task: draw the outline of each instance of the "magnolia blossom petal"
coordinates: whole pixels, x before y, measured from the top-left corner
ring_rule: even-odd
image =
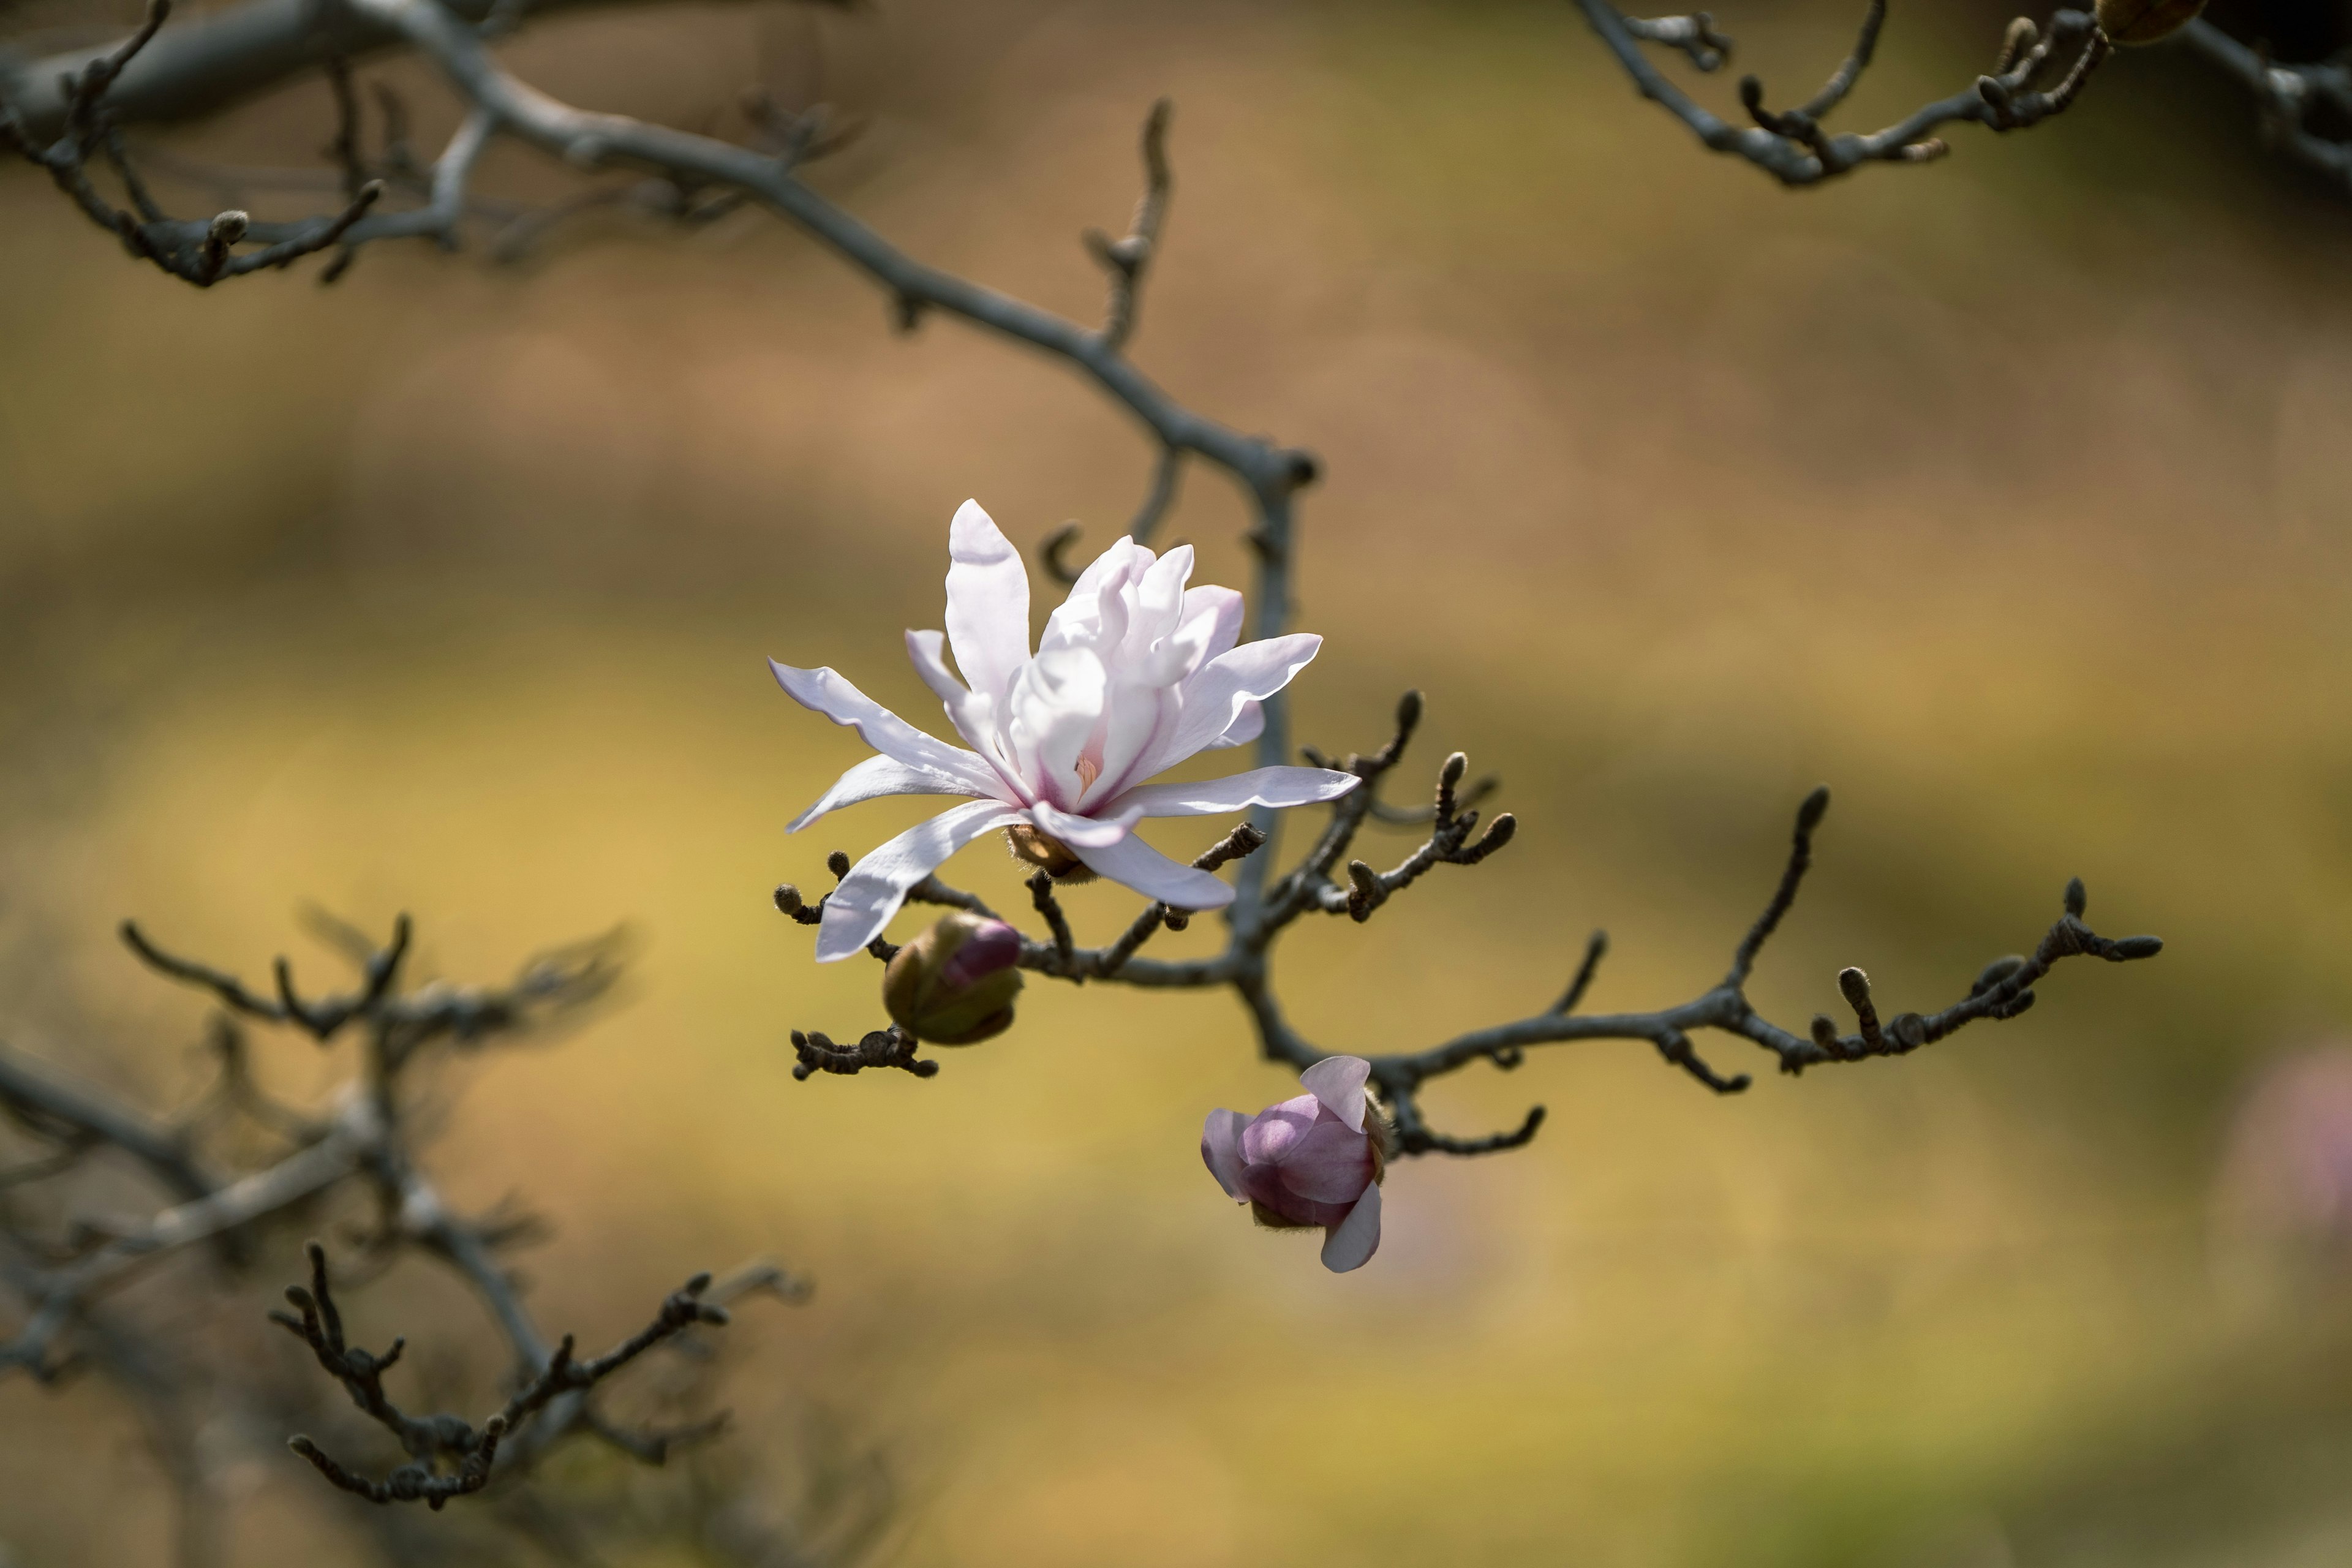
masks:
[[[1188,589],[1182,598],[1181,640],[1197,647],[1194,669],[1231,650],[1238,642],[1244,618],[1244,597],[1238,591],[1219,585],[1205,585]]]
[[[1330,1056],[1318,1061],[1301,1073],[1301,1084],[1352,1131],[1362,1132],[1366,1112],[1365,1090],[1371,1068],[1366,1059],[1351,1056]]]
[[[1360,1128],[1352,1131],[1338,1121],[1319,1121],[1281,1155],[1277,1167],[1282,1184],[1290,1192],[1313,1203],[1346,1204],[1354,1202],[1372,1183],[1373,1166],[1370,1142]]]
[[[1376,1184],[1367,1187],[1343,1222],[1328,1230],[1320,1255],[1324,1266],[1333,1273],[1349,1272],[1368,1262],[1377,1250],[1380,1238],[1381,1189]]]
[[[1170,656],[1185,620],[1187,584],[1194,565],[1194,549],[1189,544],[1180,544],[1154,560],[1140,575],[1136,587],[1136,619],[1129,631],[1129,644],[1139,655],[1159,649],[1163,656]],[[1171,679],[1187,672],[1181,666],[1168,672]]]
[[[1315,656],[1322,642],[1318,635],[1301,633],[1244,644],[1209,662],[1187,682],[1182,691],[1183,711],[1171,732],[1154,751],[1143,771],[1146,775],[1169,768],[1206,748],[1229,731],[1248,701],[1264,700],[1281,690]]]
[[[945,656],[945,634],[939,630],[907,630],[905,637],[910,659],[925,684],[951,710],[970,698],[971,693],[948,668]]]
[[[1070,814],[1042,803],[1030,808],[1029,816],[1037,827],[1072,849],[1107,849],[1123,840],[1144,814],[1133,808],[1099,817]]]
[[[1249,1121],[1241,1133],[1239,1147],[1245,1161],[1254,1165],[1275,1165],[1307,1133],[1319,1119],[1319,1104],[1311,1094],[1299,1096],[1267,1108]]]
[[[1205,749],[1220,749],[1236,747],[1256,740],[1264,731],[1265,720],[1263,702],[1251,699],[1244,703],[1238,715],[1223,732]]]
[[[1181,700],[1172,685],[1129,678],[1118,679],[1108,694],[1103,721],[1087,752],[1101,770],[1076,804],[1091,812],[1111,800],[1138,777],[1138,767],[1174,724],[1181,712]]]
[[[1248,1201],[1243,1188],[1244,1166],[1238,1142],[1241,1131],[1249,1120],[1240,1112],[1219,1108],[1207,1117],[1201,1146],[1205,1165],[1226,1194],[1237,1202]]]
[[[1001,701],[1029,657],[1029,585],[1022,556],[975,500],[965,501],[950,523],[950,566],[947,580],[946,634],[967,685],[975,694]]]
[[[1013,684],[1006,729],[1008,760],[1016,763],[1032,800],[1043,797],[1065,808],[1076,808],[1086,785],[1077,765],[1105,707],[1109,676],[1100,658],[1090,647],[1072,647],[1047,650],[1024,667]]]
[[[1006,791],[995,770],[979,754],[945,743],[919,731],[880,706],[828,667],[803,670],[770,659],[772,669],[782,689],[797,701],[839,724],[851,727],[879,752],[908,767],[935,776],[941,787],[925,793],[950,793],[1004,797]]]
[[[1083,646],[1106,656],[1124,639],[1129,626],[1128,595],[1132,584],[1154,560],[1150,552],[1123,536],[1084,569],[1061,605],[1050,614],[1038,643],[1038,653]]]
[[[1130,833],[1112,845],[1097,847],[1069,843],[1076,857],[1098,874],[1180,910],[1202,911],[1226,907],[1235,896],[1233,888],[1212,874],[1175,862]]]
[[[909,658],[925,684],[939,697],[952,725],[1003,783],[993,793],[1006,799],[1023,799],[1017,772],[1004,761],[991,717],[1003,706],[970,692],[948,668],[945,658],[944,633],[935,630],[908,630],[905,635]]]
[[[1259,806],[1291,807],[1329,801],[1347,794],[1360,782],[1356,775],[1332,770],[1289,766],[1275,766],[1251,770],[1222,778],[1194,783],[1144,784],[1127,792],[1109,805],[1114,811],[1137,810],[1144,816],[1169,817],[1235,812]]]
[[[910,767],[887,755],[878,754],[851,767],[813,805],[790,825],[788,831],[797,832],[831,811],[873,799],[903,795],[982,795],[993,794],[959,782],[951,782],[929,770]]]
[[[826,899],[815,949],[817,962],[833,962],[852,956],[881,932],[912,888],[967,844],[991,831],[1023,820],[1022,811],[992,798],[958,805],[896,837],[867,854]]]

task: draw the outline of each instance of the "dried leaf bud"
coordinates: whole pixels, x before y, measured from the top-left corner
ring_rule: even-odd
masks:
[[[901,949],[886,968],[883,988],[885,1006],[895,1022],[919,1039],[938,1045],[957,1046],[976,1043],[1003,1032],[1013,1021],[1013,1002],[1024,984],[1017,963],[1023,947],[1020,933],[1008,923],[957,910],[944,916]]]
[[[1014,858],[1044,870],[1057,882],[1076,886],[1093,880],[1096,874],[1062,842],[1026,824],[1018,824],[1004,830],[1008,847]]]
[[[2113,42],[2123,45],[2146,45],[2168,37],[2196,18],[2203,11],[2205,0],[2096,0],[2095,11],[2098,25]]]
[[[211,221],[207,236],[216,243],[226,245],[238,243],[247,236],[250,223],[249,215],[243,210],[230,209],[217,214]]]

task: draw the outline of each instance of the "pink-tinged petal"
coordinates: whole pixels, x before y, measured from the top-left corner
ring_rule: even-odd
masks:
[[[1318,1223],[1310,1214],[1313,1205],[1291,1194],[1281,1184],[1278,1168],[1272,1165],[1244,1164],[1242,1176],[1243,1194],[1245,1200],[1262,1205],[1280,1216],[1300,1224]]]
[[[1240,1112],[1221,1109],[1211,1112],[1206,1121],[1201,1148],[1205,1165],[1225,1193],[1238,1202],[1248,1201],[1244,1187],[1244,1164],[1237,1142],[1247,1119]]]
[[[1335,1273],[1349,1272],[1369,1261],[1377,1251],[1380,1238],[1381,1189],[1376,1184],[1367,1188],[1342,1222],[1328,1231],[1320,1254],[1325,1268]]]
[[[1349,1129],[1360,1133],[1363,1131],[1367,1105],[1365,1091],[1370,1069],[1368,1060],[1351,1056],[1330,1056],[1315,1063],[1301,1073],[1301,1084]]]
[[[957,511],[950,524],[950,566],[947,579],[946,634],[966,684],[977,695],[1001,701],[1029,657],[1029,584],[1022,556],[975,500],[967,500]]]
[[[1355,1201],[1338,1203],[1318,1202],[1299,1195],[1284,1184],[1280,1165],[1245,1165],[1243,1188],[1246,1198],[1267,1208],[1278,1216],[1302,1226],[1335,1227],[1346,1219]]]
[[[1265,714],[1263,702],[1254,700],[1244,702],[1238,715],[1225,731],[1210,743],[1209,749],[1224,749],[1246,744],[1257,739],[1265,729]]]
[[[1071,844],[1074,854],[1097,874],[1178,909],[1201,912],[1225,907],[1235,897],[1232,887],[1210,873],[1177,863],[1130,833],[1115,844],[1099,847]]]
[[[1239,1145],[1244,1160],[1253,1166],[1276,1164],[1316,1125],[1320,1104],[1311,1094],[1299,1096],[1265,1110],[1248,1122],[1240,1134]]]
[[[1092,648],[1074,647],[1047,650],[1023,668],[1009,697],[1008,718],[1003,727],[1008,757],[1033,795],[1062,808],[1074,810],[1084,793],[1086,782],[1076,767],[1103,712],[1108,689],[1108,673]]]
[[[1048,805],[1040,804],[1028,809],[1031,821],[1040,829],[1073,849],[1108,849],[1127,837],[1143,813],[1130,809],[1097,817],[1064,812]]]
[[[1307,767],[1276,766],[1252,770],[1223,778],[1191,783],[1143,784],[1127,792],[1105,809],[1117,812],[1137,809],[1147,817],[1170,817],[1235,812],[1258,806],[1292,807],[1329,801],[1349,793],[1360,782],[1355,774]]]
[[[1166,739],[1157,747],[1138,776],[1149,777],[1205,749],[1229,731],[1247,701],[1261,700],[1281,690],[1315,657],[1322,639],[1315,634],[1293,634],[1242,645],[1205,665],[1182,688],[1183,712]]]
[[[1179,639],[1194,651],[1190,669],[1196,669],[1235,647],[1245,613],[1241,593],[1217,584],[1188,589],[1183,595]]]
[[[834,962],[852,956],[881,932],[904,901],[906,892],[964,846],[993,830],[1023,820],[1023,813],[993,799],[974,801],[952,808],[901,834],[868,853],[826,899],[815,949],[817,962]]]
[[[989,794],[959,782],[951,782],[929,770],[911,768],[888,756],[875,755],[847,770],[823,796],[792,823],[788,831],[797,832],[833,810],[877,798],[908,795],[980,795]]]
[[[1286,1149],[1276,1163],[1286,1189],[1313,1203],[1352,1204],[1372,1182],[1374,1166],[1369,1138],[1360,1131],[1351,1131],[1338,1121],[1318,1121]]]
[[[919,731],[876,703],[829,667],[803,670],[770,659],[772,669],[782,689],[798,702],[839,724],[851,727],[877,751],[909,768],[934,775],[941,786],[932,793],[957,793],[1002,797],[1007,793],[996,770],[978,754],[943,742]]]
[[[1139,777],[1139,766],[1173,725],[1181,711],[1180,700],[1172,685],[1133,679],[1130,672],[1122,672],[1108,694],[1095,758],[1101,771],[1079,799],[1080,807],[1095,813]]]

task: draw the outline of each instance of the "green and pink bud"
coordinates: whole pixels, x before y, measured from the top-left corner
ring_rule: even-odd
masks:
[[[946,915],[899,950],[885,970],[883,1001],[892,1019],[920,1040],[945,1047],[973,1044],[1002,1033],[1013,1023],[1013,1002],[1024,984],[1018,964],[1024,944],[1019,931],[1007,922],[958,910]]]

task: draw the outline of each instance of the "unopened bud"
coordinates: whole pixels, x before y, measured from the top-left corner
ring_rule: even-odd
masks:
[[[2098,26],[2114,43],[2125,45],[2142,45],[2157,42],[2174,34],[2198,16],[2204,8],[2205,0],[2096,0],[2095,12]]]
[[[1003,1032],[1013,1022],[1013,1002],[1024,984],[1017,963],[1023,948],[1019,931],[1008,923],[963,911],[945,915],[899,951],[886,968],[883,988],[884,1005],[895,1022],[919,1039],[938,1045],[955,1046],[976,1043]]]
[[[211,221],[208,232],[210,239],[220,244],[236,244],[245,237],[248,230],[250,222],[248,214],[243,210],[230,209],[217,214]]]

